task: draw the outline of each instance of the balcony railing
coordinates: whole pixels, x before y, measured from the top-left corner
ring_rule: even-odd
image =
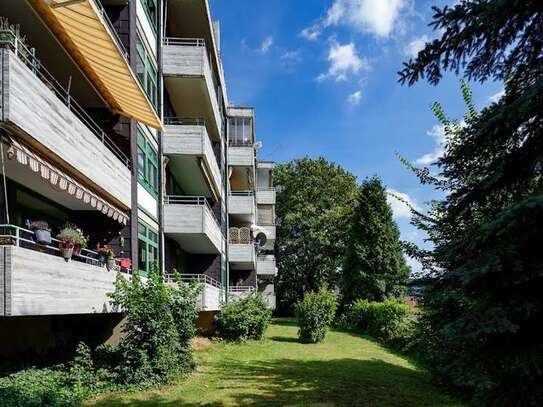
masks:
[[[166,195],[164,201],[165,204],[178,205],[193,205],[204,206],[211,214],[219,230],[222,230],[220,223],[211,207],[208,202],[206,197],[200,196],[186,196]]]
[[[230,195],[233,196],[252,196],[254,195],[254,191],[248,190],[246,191],[230,191]]]
[[[179,274],[179,277],[182,282],[193,283],[193,282],[203,284],[207,284],[217,288],[222,289],[222,284],[216,280],[211,277],[204,274]],[[166,273],[163,280],[167,283],[173,283],[177,282],[176,274],[170,273]]]
[[[11,240],[11,245],[44,253],[60,257],[63,256],[59,247],[61,241],[51,237],[51,245],[43,245],[36,242],[33,231],[18,226],[6,224],[0,226],[0,238],[6,246],[7,240]],[[79,254],[74,253],[71,259],[72,260],[96,266],[103,266],[104,264],[99,259],[101,255],[97,252],[87,249],[81,249]],[[130,274],[132,270],[126,267],[122,267],[120,263],[122,259],[115,259],[114,271],[126,273]]]
[[[256,291],[256,287],[252,286],[229,286],[229,292],[234,293],[250,293]]]
[[[173,117],[165,117],[164,120],[164,124],[167,125],[182,125],[189,126],[187,125],[200,126],[206,126],[206,122],[205,119],[201,118],[195,118]]]
[[[234,140],[230,139],[229,142],[229,146],[234,147],[252,147],[254,146],[254,142],[250,140]]]
[[[164,45],[185,46],[202,47],[206,47],[205,39],[201,38],[182,38],[170,37],[166,37],[162,40]]]
[[[52,74],[47,71],[40,61],[35,55],[35,48],[30,49],[21,43],[13,31],[9,30],[0,30],[0,47],[12,50],[15,54],[33,73],[40,80],[54,93],[95,136],[127,167],[131,168],[131,161],[90,116],[73,98],[65,88],[56,80]]]

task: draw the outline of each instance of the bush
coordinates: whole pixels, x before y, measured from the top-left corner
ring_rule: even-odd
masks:
[[[156,267],[150,273],[145,284],[136,273],[129,282],[118,273],[115,292],[111,294],[113,304],[120,307],[126,313],[126,322],[123,329],[125,336],[121,341],[118,348],[121,358],[116,370],[120,383],[133,384],[143,387],[159,383],[166,383],[181,373],[186,372],[194,367],[190,341],[195,332],[194,325],[197,314],[197,300],[200,288],[180,282],[174,287],[165,284]]]
[[[299,338],[301,342],[308,343],[316,343],[322,341],[325,337],[327,331],[334,318],[337,307],[337,301],[333,293],[322,287],[318,292],[309,292],[305,294],[303,300],[299,302],[295,305],[295,310],[298,321],[299,329]]]
[[[4,407],[35,406],[56,406],[60,407],[77,405],[96,392],[99,378],[95,373],[89,349],[85,344],[80,343],[77,348],[75,358],[66,366],[61,364],[46,368],[28,368],[0,379],[0,404]]]
[[[395,300],[386,300],[382,302],[370,302],[366,300],[358,300],[353,303],[348,312],[349,316],[347,318],[352,326],[397,349],[406,349],[412,341],[414,329],[414,319],[411,310],[408,305]]]
[[[245,340],[252,339],[259,340],[263,338],[265,331],[271,320],[272,311],[268,308],[266,303],[260,294],[253,294],[246,298],[233,301],[222,305],[220,313],[215,316],[215,323],[217,327],[217,336],[223,339],[230,340]]]

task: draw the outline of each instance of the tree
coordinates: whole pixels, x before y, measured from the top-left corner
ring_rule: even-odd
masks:
[[[410,60],[399,74],[400,82],[412,85],[425,76],[431,84],[439,83],[444,71],[462,72],[467,79],[478,81],[496,80],[505,82],[505,95],[479,113],[474,108],[468,86],[462,83],[462,92],[468,106],[468,113],[462,123],[449,121],[438,103],[433,109],[446,130],[445,154],[437,162],[438,175],[433,175],[429,169],[413,169],[423,183],[428,183],[445,192],[445,198],[435,203],[427,215],[416,212],[412,222],[427,232],[435,248],[427,252],[408,245],[409,252],[418,257],[434,279],[424,293],[422,323],[425,353],[435,373],[445,382],[472,393],[477,404],[534,406],[543,404],[543,334],[541,328],[543,316],[543,190],[543,4],[540,0],[476,0],[462,2],[451,8],[435,9],[432,25],[442,35],[425,47],[414,60]]]
[[[294,304],[303,298],[305,292],[318,290],[325,285],[333,288],[337,282],[337,272],[341,265],[344,255],[346,236],[357,188],[356,180],[353,175],[342,168],[321,158],[316,159],[305,158],[278,165],[275,173],[276,181],[281,189],[277,196],[276,214],[281,226],[277,228],[278,278],[277,290],[279,311],[286,314],[292,314]]]
[[[347,242],[346,255],[342,272],[342,285],[343,303],[347,304],[359,299],[364,299],[372,301],[382,301],[388,298],[401,296],[407,287],[410,271],[403,256],[399,238],[399,231],[393,220],[392,211],[388,203],[385,188],[379,178],[373,177],[364,181],[360,187],[349,233]]]

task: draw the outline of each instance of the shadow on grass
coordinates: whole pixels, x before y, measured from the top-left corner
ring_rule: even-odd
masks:
[[[213,406],[236,405],[335,405],[392,407],[390,406],[445,407],[460,406],[454,400],[440,393],[429,382],[428,376],[422,372],[387,363],[381,360],[334,359],[330,360],[307,360],[279,359],[267,361],[241,362],[233,358],[229,358],[211,366],[209,374],[214,376],[220,385],[216,387],[202,388],[199,401],[189,400],[182,392],[177,392],[177,398],[173,400],[163,398],[159,395],[152,395],[150,399],[143,401],[132,399],[121,399],[110,398],[100,402],[97,406],[120,406],[127,405],[144,407],[155,406]],[[209,398],[221,394],[222,401],[214,401]]]
[[[268,339],[275,342],[279,342],[296,343],[300,343],[297,337],[276,336],[271,336],[273,337],[269,337]]]
[[[274,325],[283,326],[288,326],[297,327],[297,320],[294,318],[274,318],[272,321],[273,326]]]

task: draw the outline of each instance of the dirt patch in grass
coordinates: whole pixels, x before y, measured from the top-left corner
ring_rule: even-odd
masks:
[[[212,345],[212,341],[208,338],[200,336],[198,336],[192,339],[192,346],[194,350],[201,350],[206,348]]]

